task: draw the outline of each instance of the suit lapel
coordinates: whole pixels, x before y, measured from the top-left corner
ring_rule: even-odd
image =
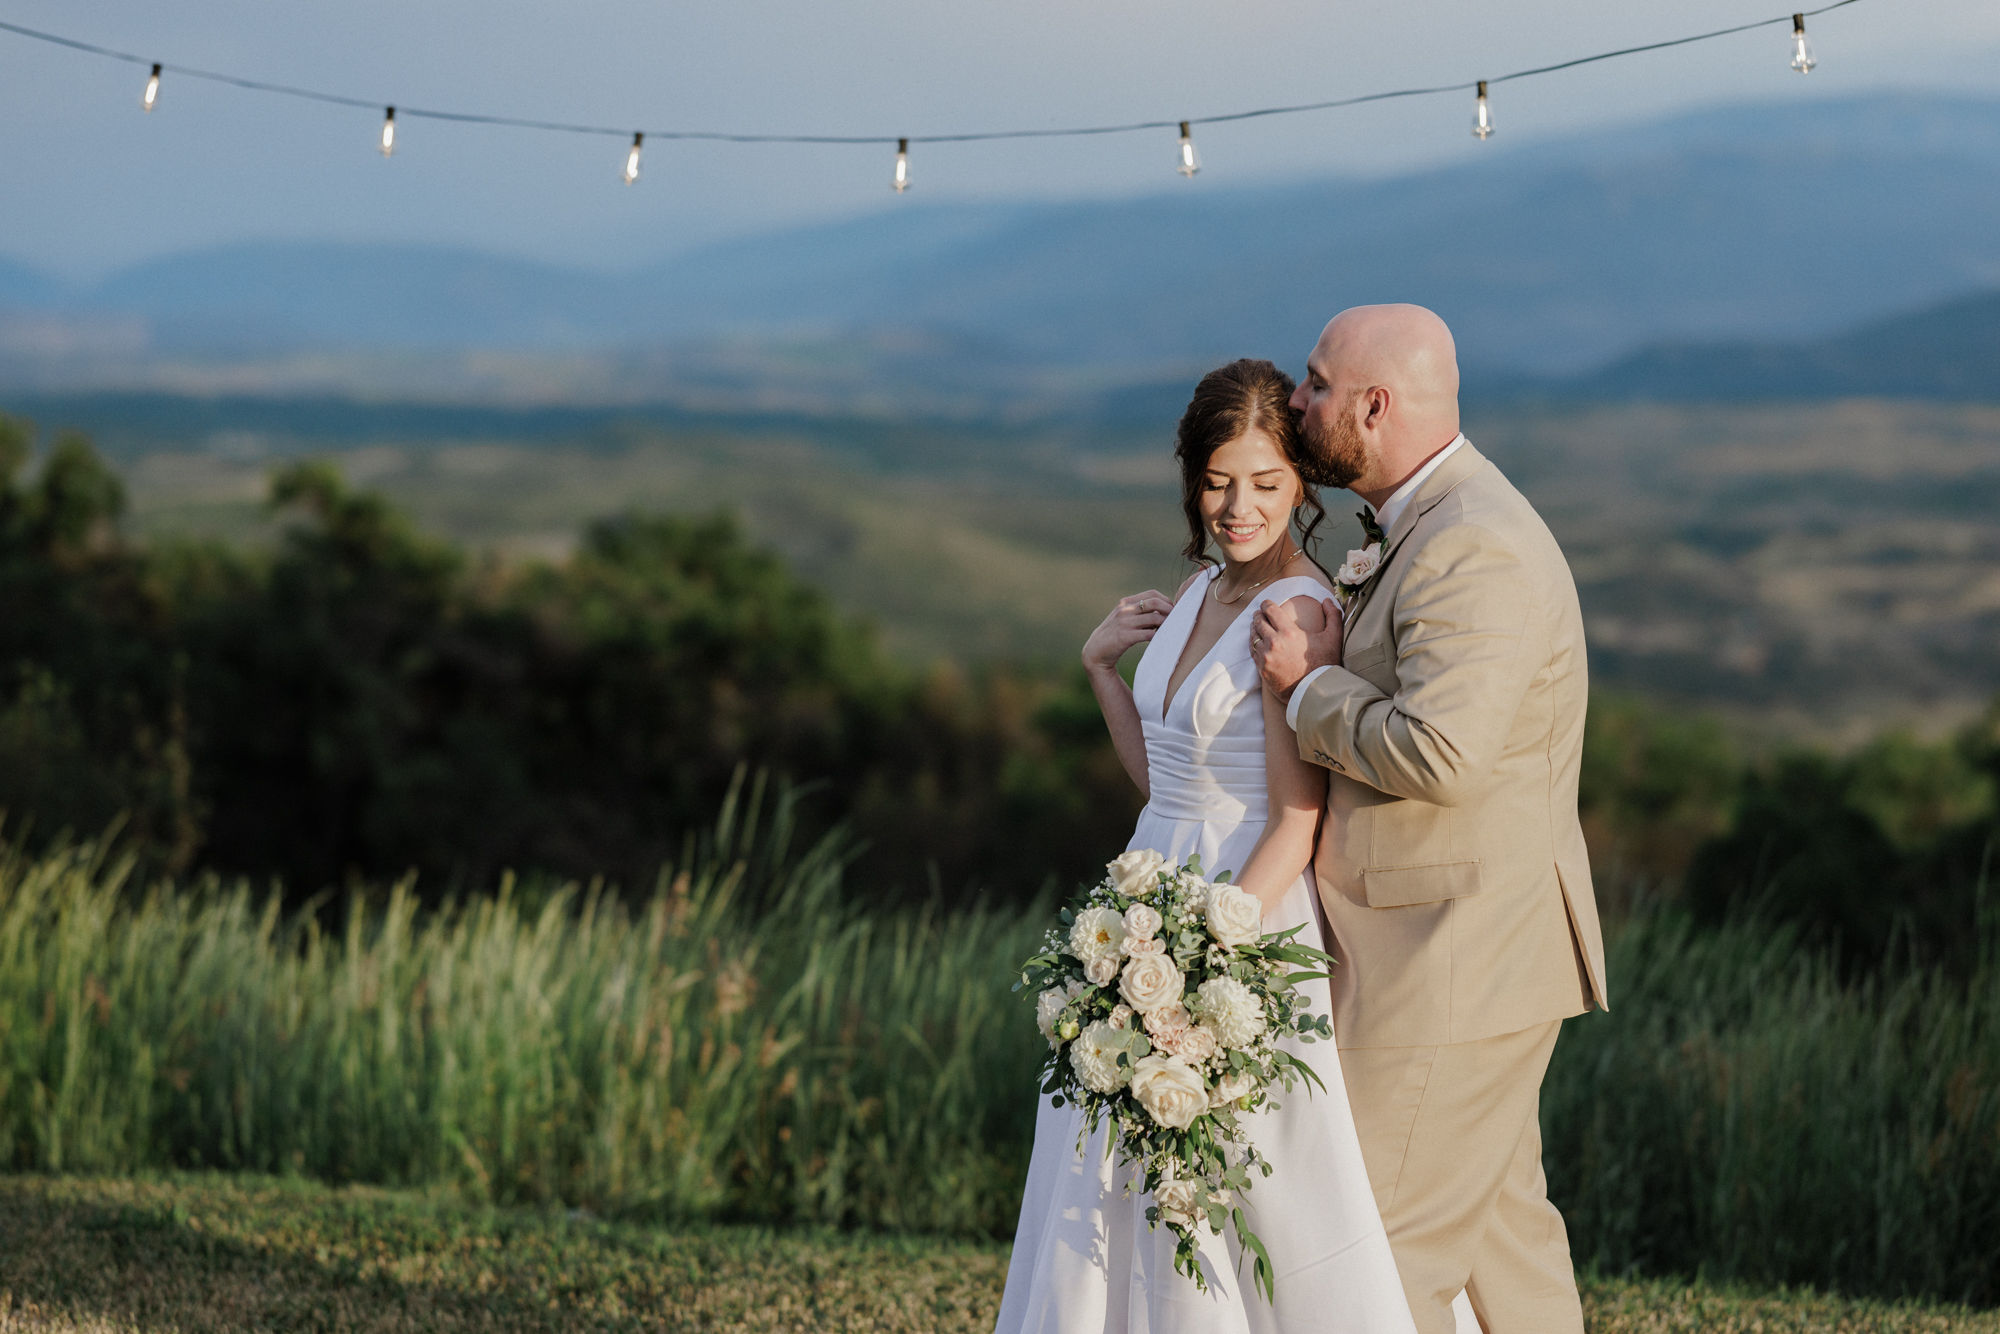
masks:
[[[1421,519],[1486,461],[1467,441],[1426,480],[1398,517],[1394,528],[1385,536],[1383,558],[1377,572],[1343,614],[1343,624],[1351,629],[1359,613],[1385,579],[1389,564]]]

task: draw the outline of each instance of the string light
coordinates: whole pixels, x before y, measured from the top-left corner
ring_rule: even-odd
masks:
[[[380,135],[380,152],[386,158],[393,154],[396,134],[395,117],[395,108],[392,104],[385,109],[385,116]]]
[[[1796,13],[1792,16],[1793,24],[1793,53],[1789,67],[1802,74],[1808,73],[1817,65],[1806,31],[1804,13]]]
[[[1236,111],[1177,121],[1150,120],[1125,123],[909,136],[842,135],[681,130],[655,131],[655,138],[732,143],[847,145],[897,143],[895,187],[899,193],[907,188],[907,149],[911,142],[958,143],[1112,135],[1179,127],[1180,135],[1179,173],[1191,177],[1201,168],[1191,137],[1191,126],[1324,111],[1398,99],[1439,95],[1476,89],[1477,105],[1474,133],[1483,140],[1493,133],[1487,85],[1549,74],[1603,61],[1703,42],[1791,21],[1793,34],[1792,68],[1804,74],[1816,66],[1804,20],[1862,1],[1830,0],[1818,7],[1723,28],[1573,58],[1472,82],[1396,89],[1320,101]],[[628,132],[606,126],[523,117],[404,106],[403,116],[570,134],[620,136]],[[244,89],[347,107],[373,109],[383,102],[176,64],[175,74]],[[164,65],[126,52],[1,20],[0,31],[150,69],[142,104],[149,113],[155,106]],[[623,175],[628,184],[637,180],[643,132],[634,132]],[[385,113],[382,152],[392,152],[394,108]]]

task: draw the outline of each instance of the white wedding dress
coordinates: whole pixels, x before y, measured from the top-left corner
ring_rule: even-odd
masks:
[[[1326,1082],[1324,1093],[1301,1084],[1276,1096],[1282,1107],[1247,1117],[1249,1133],[1274,1170],[1241,1197],[1245,1213],[1270,1255],[1276,1275],[1275,1304],[1256,1293],[1247,1259],[1238,1269],[1235,1242],[1200,1229],[1207,1293],[1173,1270],[1174,1240],[1170,1228],[1147,1229],[1149,1194],[1124,1190],[1135,1174],[1108,1151],[1109,1127],[1102,1126],[1077,1149],[1084,1119],[1074,1106],[1039,1105],[1032,1158],[995,1334],[1413,1334],[1414,1326],[1364,1166],[1333,1042],[1301,1043],[1293,1036],[1284,1044]],[[1151,793],[1128,847],[1154,849],[1177,861],[1198,853],[1206,874],[1240,870],[1263,833],[1268,805],[1263,712],[1249,642],[1251,612],[1264,602],[1325,595],[1324,586],[1306,576],[1278,580],[1249,602],[1167,701],[1166,691],[1216,571],[1194,579],[1145,649],[1134,678],[1134,698],[1144,727]],[[1319,947],[1324,940],[1309,870],[1292,886],[1267,931],[1306,923],[1301,940]],[[1331,1012],[1327,982],[1304,983],[1315,1015]],[[1457,1305],[1461,1334],[1478,1334],[1463,1293]]]

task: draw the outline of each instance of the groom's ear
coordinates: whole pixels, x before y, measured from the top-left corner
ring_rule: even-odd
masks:
[[[1371,427],[1379,426],[1386,418],[1391,406],[1391,392],[1387,386],[1376,385],[1369,388],[1365,392],[1367,410],[1364,419],[1364,424]]]

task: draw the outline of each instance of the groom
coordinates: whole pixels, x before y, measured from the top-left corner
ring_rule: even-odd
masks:
[[[1254,621],[1253,648],[1266,686],[1286,703],[1301,755],[1331,771],[1314,873],[1334,940],[1333,1027],[1368,1170],[1420,1334],[1450,1334],[1453,1297],[1464,1288],[1489,1334],[1581,1332],[1581,1316],[1563,1220],[1546,1196],[1538,1118],[1539,1089],[1562,1019],[1605,1004],[1603,951],[1576,799],[1586,700],[1585,640],[1574,582],[1554,538],[1523,496],[1459,433],[1455,344],[1442,320],[1419,306],[1348,309],[1325,326],[1296,395],[1313,481],[1348,487],[1367,502],[1382,533],[1377,563],[1319,635],[1306,634],[1286,605],[1266,605]]]

